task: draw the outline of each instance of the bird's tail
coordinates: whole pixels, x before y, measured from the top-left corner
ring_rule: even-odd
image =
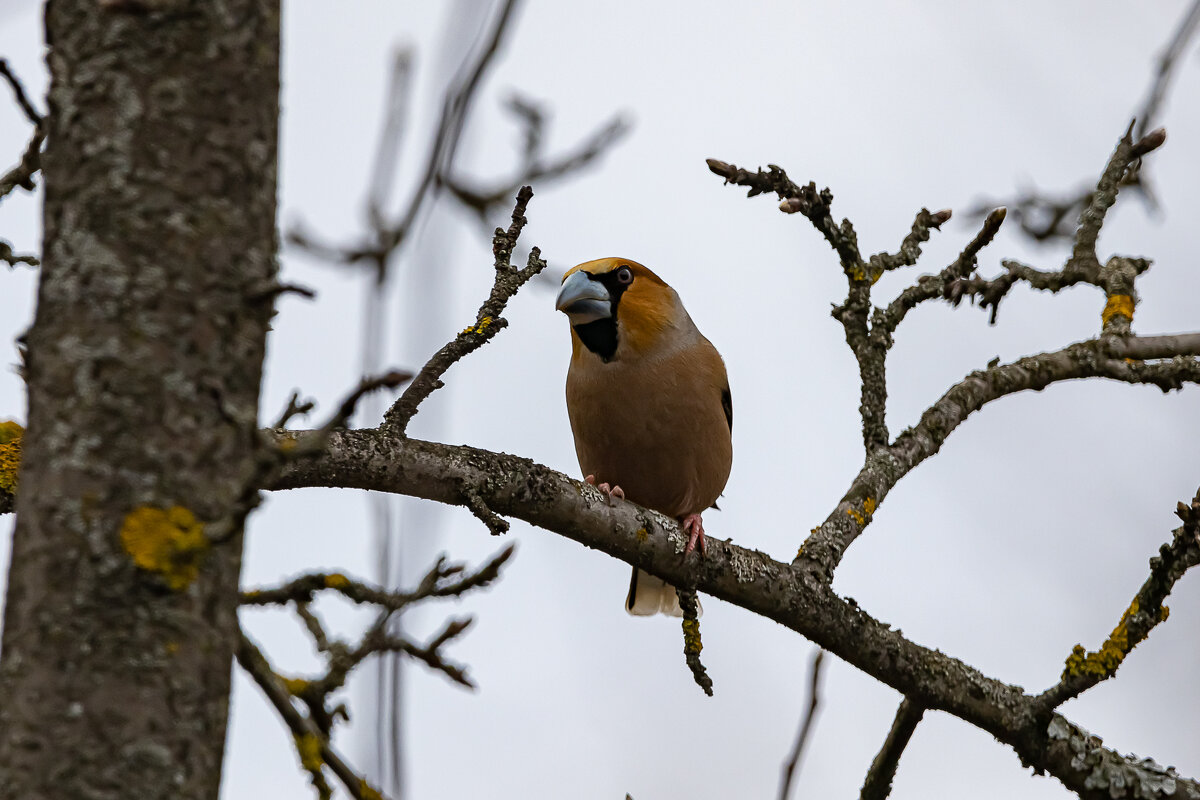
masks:
[[[639,616],[651,616],[659,613],[676,617],[683,617],[683,612],[679,602],[675,587],[635,567],[632,572],[631,580],[625,606],[629,614]]]

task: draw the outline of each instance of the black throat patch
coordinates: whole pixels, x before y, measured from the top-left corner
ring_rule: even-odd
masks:
[[[617,349],[617,327],[615,317],[607,317],[584,324],[574,326],[575,331],[586,348],[596,354],[606,363],[612,359]]]
[[[572,327],[586,348],[597,355],[606,363],[614,358],[618,345],[618,331],[617,320],[619,303],[623,294],[630,284],[621,284],[616,277],[616,269],[597,275],[587,273],[590,280],[596,281],[604,285],[610,296],[611,316]]]

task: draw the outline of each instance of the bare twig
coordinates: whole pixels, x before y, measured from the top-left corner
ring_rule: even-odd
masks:
[[[289,422],[294,418],[298,416],[305,416],[311,412],[315,406],[314,400],[301,400],[298,392],[293,392],[290,397],[287,405],[272,427],[281,429],[286,427]]]
[[[812,728],[820,703],[819,687],[823,662],[824,650],[818,647],[811,661],[809,694],[810,700],[807,710],[803,718],[795,741],[788,760],[784,763],[778,799],[787,800],[795,771],[799,763]]]
[[[29,266],[36,267],[40,265],[40,261],[36,256],[15,253],[10,242],[0,238],[0,260],[8,263],[12,268],[20,264],[25,264]]]
[[[1159,128],[1136,141],[1132,138],[1132,122],[1121,139],[1106,165],[1097,185],[1079,219],[1072,253],[1060,271],[1041,271],[1014,261],[1001,262],[1006,274],[990,280],[963,275],[944,284],[944,297],[956,306],[966,296],[985,309],[991,308],[990,322],[995,322],[1000,302],[1016,282],[1024,281],[1036,289],[1055,292],[1080,283],[1101,287],[1109,298],[1122,298],[1117,307],[1124,327],[1107,326],[1115,314],[1108,314],[1104,320],[1106,332],[1126,333],[1132,316],[1134,278],[1150,266],[1147,260],[1116,257],[1102,266],[1096,252],[1096,243],[1108,209],[1114,204],[1122,184],[1120,179],[1132,165],[1165,142],[1166,132]]]
[[[485,187],[447,171],[439,179],[456,199],[475,214],[485,227],[496,208],[505,203],[520,186],[527,184],[545,185],[587,167],[610,149],[629,131],[631,125],[620,115],[615,116],[587,137],[574,148],[554,157],[547,157],[542,152],[542,132],[545,116],[539,107],[522,98],[513,96],[508,105],[523,123],[524,141],[522,160],[515,177],[500,182],[490,187]]]
[[[1053,709],[1114,675],[1126,656],[1144,639],[1157,624],[1167,618],[1168,610],[1163,603],[1176,583],[1188,569],[1200,563],[1200,489],[1189,504],[1179,503],[1176,512],[1184,524],[1173,532],[1173,540],[1160,548],[1159,554],[1150,560],[1150,575],[1135,596],[1116,627],[1097,652],[1088,652],[1079,644],[1067,659],[1061,681],[1038,697],[1038,701],[1048,709]]]
[[[385,210],[396,174],[401,144],[408,125],[408,119],[414,58],[411,50],[406,48],[397,51],[393,56],[391,72],[389,78],[383,124],[371,172],[371,182],[367,194],[367,214],[372,227],[379,231],[386,229]],[[377,275],[377,283],[381,276]]]
[[[932,213],[923,208],[916,216],[911,231],[904,239],[898,251],[894,254],[882,253],[871,256],[869,263],[872,268],[867,271],[873,282],[884,272],[915,264],[921,253],[921,245],[928,241],[933,230],[940,230],[940,226],[950,219],[952,215],[951,210],[947,209]]]
[[[474,63],[463,65],[458,77],[444,95],[441,113],[430,152],[411,196],[404,209],[394,221],[386,224],[376,224],[370,241],[354,246],[346,247],[324,244],[298,225],[289,232],[288,241],[332,263],[352,264],[367,260],[377,269],[404,244],[408,236],[442,187],[439,177],[452,166],[473,98],[483,76],[499,51],[502,40],[520,0],[504,0],[495,25],[479,48]],[[382,222],[381,213],[375,223]]]
[[[289,602],[308,603],[319,591],[335,591],[356,604],[371,605],[390,611],[400,611],[410,604],[429,598],[455,597],[477,588],[485,587],[498,578],[501,568],[515,552],[515,544],[509,544],[473,572],[467,572],[463,564],[446,564],[445,557],[439,558],[418,584],[417,588],[411,591],[389,590],[372,586],[339,573],[312,573],[298,577],[279,587],[242,592],[240,603],[244,605],[281,605]]]
[[[0,179],[0,200],[19,187],[31,192],[36,186],[32,176],[41,169],[40,150],[45,137],[42,127],[39,125],[35,130],[33,135],[22,156],[18,165],[14,167]]]
[[[329,788],[322,775],[322,766],[328,766],[350,795],[357,800],[380,800],[382,794],[352,768],[330,744],[327,734],[323,733],[314,721],[296,708],[292,702],[292,694],[255,644],[242,633],[236,655],[238,663],[256,682],[293,734],[302,766],[308,771],[316,787],[325,796]]]
[[[11,69],[6,59],[0,58],[0,74],[10,86],[16,102],[29,121],[36,126],[40,126],[44,117],[36,111],[29,99],[20,81]]]
[[[992,211],[986,218],[980,231],[953,262],[936,275],[922,275],[915,284],[902,291],[899,296],[888,305],[886,312],[877,312],[871,331],[886,332],[885,346],[891,347],[891,336],[909,311],[922,302],[944,296],[947,287],[968,275],[975,269],[977,256],[981,249],[988,245],[999,230],[1006,216],[1006,209],[1000,208]]]
[[[393,389],[410,380],[413,376],[408,371],[394,370],[374,377],[364,377],[356,388],[343,400],[338,409],[322,427],[317,429],[320,435],[313,437],[306,437],[300,445],[287,447],[280,453],[287,458],[296,458],[305,457],[319,451],[331,432],[340,428],[344,428],[355,410],[359,401],[367,394],[383,389]]]
[[[531,187],[525,185],[518,194],[512,215],[512,221],[508,229],[497,228],[493,240],[493,250],[495,257],[495,280],[489,297],[478,310],[475,323],[465,329],[430,358],[407,389],[386,414],[382,428],[396,435],[403,436],[410,421],[426,398],[443,385],[440,378],[453,364],[485,344],[509,323],[501,315],[510,299],[520,288],[545,267],[538,248],[532,248],[526,268],[516,269],[511,266],[510,259],[520,234],[527,221],[524,215],[527,205],[533,194]]]
[[[700,659],[700,654],[703,648],[699,624],[699,602],[695,589],[677,587],[676,592],[683,615],[682,626],[684,638],[684,647],[685,661],[697,685],[709,696],[713,696],[713,683]]]
[[[1157,71],[1140,111],[1136,116],[1138,120],[1136,135],[1142,137],[1157,120],[1160,107],[1165,99],[1175,72],[1175,67],[1200,23],[1200,0],[1195,0],[1185,14],[1178,26],[1170,42],[1158,58]]]
[[[860,800],[884,800],[890,793],[899,760],[912,735],[923,716],[925,709],[906,696],[900,704],[891,728],[880,751],[874,759],[865,779],[860,795]]]
[[[1020,229],[1033,240],[1042,242],[1073,237],[1075,219],[1094,201],[1096,191],[1088,188],[1055,196],[1030,188],[1002,203],[1010,208]],[[1196,0],[1187,10],[1177,26],[1169,43],[1158,58],[1155,72],[1143,103],[1134,115],[1136,126],[1133,131],[1134,137],[1140,139],[1156,124],[1178,63],[1200,24],[1200,0]],[[1136,160],[1120,178],[1120,185],[1137,190],[1153,209],[1157,205],[1142,165]],[[968,211],[969,216],[981,216],[1000,202],[986,200]]]
[[[754,174],[729,163],[714,159],[707,159],[708,168],[728,183],[749,187],[748,198],[767,192],[774,192],[781,201],[780,209],[786,213],[801,213],[816,227],[838,254],[844,271],[849,275],[857,270],[862,274],[862,260],[858,249],[857,238],[852,225],[847,219],[839,225],[833,221],[830,211],[833,196],[828,188],[818,191],[814,182],[802,187],[793,183],[782,169],[775,165],[768,165],[768,171],[758,169]]]
[[[494,535],[500,535],[508,532],[510,527],[508,522],[490,510],[472,487],[464,487],[463,494],[463,501],[466,506],[489,530]]]

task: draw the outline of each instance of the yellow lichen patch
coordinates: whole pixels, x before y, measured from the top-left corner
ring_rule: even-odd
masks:
[[[382,795],[364,779],[360,779],[359,794],[366,800],[382,800]]]
[[[204,526],[189,509],[177,505],[165,510],[143,505],[128,513],[121,526],[120,537],[122,545],[138,567],[161,576],[169,588],[176,591],[184,589],[194,581],[210,544],[204,533]]]
[[[15,440],[19,440],[23,436],[24,430],[22,426],[16,422],[11,420],[0,422],[0,445],[9,443]]]
[[[289,436],[280,439],[277,446],[279,451],[284,454],[288,454],[296,449],[298,445],[297,439]]]
[[[1133,617],[1139,613],[1139,602],[1136,596],[1118,624],[1098,651],[1089,654],[1080,644],[1075,646],[1066,661],[1062,678],[1084,675],[1105,679],[1113,675],[1136,643],[1130,643],[1128,626]]]
[[[17,423],[13,421],[0,422],[0,491],[15,495],[17,488],[17,478],[21,455],[21,445],[24,429]]]
[[[1134,303],[1133,298],[1129,295],[1113,295],[1108,297],[1106,304],[1102,312],[1102,324],[1107,325],[1114,316],[1119,315],[1123,316],[1132,321],[1134,314]]]
[[[481,319],[477,325],[473,326],[469,326],[462,331],[463,335],[474,333],[477,334],[483,334],[488,327],[492,324],[492,317],[486,316]]]
[[[311,684],[308,680],[300,678],[281,678],[281,682],[290,694],[298,696],[303,694]]]
[[[635,535],[639,542],[640,543],[644,543],[648,540],[649,536],[649,532],[644,526],[638,529]]]
[[[349,579],[344,575],[340,573],[331,573],[325,577],[324,583],[327,588],[338,590],[344,589],[350,585]]]
[[[703,646],[701,640],[698,620],[686,619],[682,622],[684,637],[684,654],[697,654],[701,653]]]
[[[850,506],[846,511],[847,515],[857,524],[861,527],[865,527],[869,522],[872,514],[876,507],[876,501],[869,497],[863,502],[861,511]]]
[[[169,641],[164,646],[165,653],[169,656],[173,656],[177,654],[180,648],[179,642]]]
[[[1164,622],[1168,619],[1170,612],[1169,607],[1165,606],[1162,606],[1159,613],[1159,622]]]
[[[321,752],[321,741],[314,733],[293,736],[301,764],[308,772],[315,773],[319,772],[324,764]]]

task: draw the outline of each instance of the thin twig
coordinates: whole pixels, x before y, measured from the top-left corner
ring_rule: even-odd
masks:
[[[531,187],[525,185],[518,194],[512,215],[512,221],[508,229],[497,228],[493,240],[493,250],[495,257],[495,278],[489,298],[479,307],[475,323],[462,331],[429,359],[406,390],[386,413],[382,428],[393,435],[404,436],[409,423],[425,399],[443,385],[440,378],[454,364],[489,341],[509,323],[501,315],[510,299],[533,277],[545,267],[538,248],[532,248],[526,268],[514,269],[510,262],[511,254],[526,223],[525,211],[533,193]]]
[[[916,284],[904,290],[891,302],[882,316],[877,316],[872,328],[887,332],[887,347],[891,345],[891,336],[909,311],[922,302],[944,296],[947,287],[970,274],[975,269],[978,253],[992,241],[1006,218],[1006,209],[1000,208],[992,211],[986,218],[980,231],[952,263],[936,275],[925,275],[920,277]]]
[[[789,758],[784,764],[779,793],[779,800],[787,800],[795,771],[799,763],[814,723],[820,700],[819,688],[824,654],[824,650],[818,647],[811,661],[810,672],[810,702],[803,718]]]
[[[0,76],[6,80],[13,92],[16,102],[28,120],[36,126],[40,126],[44,117],[36,111],[25,92],[23,85],[11,69],[6,59],[0,58]]]
[[[1073,224],[1081,212],[1093,202],[1096,190],[1088,188],[1055,196],[1030,188],[1002,203],[1010,208],[1020,229],[1033,240],[1041,242],[1070,238],[1074,231]],[[1156,124],[1177,66],[1200,24],[1200,0],[1196,0],[1188,9],[1176,27],[1170,42],[1161,53],[1144,101],[1134,114],[1136,122],[1132,135],[1140,139]],[[1138,190],[1151,208],[1158,207],[1141,163],[1135,162],[1120,178],[1120,185]],[[1000,202],[985,200],[966,213],[972,216],[981,216]]]
[[[891,728],[880,751],[874,759],[865,779],[860,795],[860,800],[884,800],[890,793],[900,758],[912,735],[923,716],[925,708],[905,696],[899,707]]]
[[[1150,575],[1135,596],[1116,627],[1097,652],[1088,652],[1078,644],[1067,659],[1061,681],[1038,697],[1038,701],[1045,709],[1053,709],[1114,675],[1127,655],[1148,636],[1152,629],[1167,618],[1168,610],[1163,603],[1176,583],[1188,569],[1200,563],[1200,489],[1189,504],[1179,503],[1175,512],[1184,524],[1173,532],[1173,540],[1162,546],[1158,555],[1150,560]]]
[[[505,0],[492,30],[479,48],[474,63],[462,65],[458,78],[444,94],[440,118],[433,139],[433,144],[416,185],[404,209],[393,222],[375,225],[371,241],[352,247],[342,247],[325,244],[298,225],[288,233],[288,241],[332,263],[352,264],[366,260],[378,269],[406,243],[409,234],[443,187],[439,177],[452,167],[472,101],[483,76],[499,51],[501,43],[520,0]]]
[[[631,127],[620,114],[614,117],[586,138],[577,146],[555,157],[547,158],[541,152],[543,115],[539,107],[519,98],[512,98],[510,108],[520,109],[518,115],[524,124],[525,148],[517,176],[488,187],[479,186],[464,178],[454,175],[449,171],[439,179],[456,199],[475,214],[482,224],[486,226],[495,208],[505,202],[524,184],[543,186],[587,167],[610,149]]]
[[[680,606],[683,612],[682,626],[683,632],[685,661],[696,683],[707,696],[713,696],[713,682],[700,659],[700,654],[703,648],[699,623],[699,604],[696,590],[676,587],[676,592]]]
[[[462,564],[447,564],[444,556],[439,558],[413,590],[391,590],[373,586],[338,573],[312,573],[300,576],[278,587],[246,591],[241,594],[240,601],[242,605],[281,605],[291,602],[310,602],[317,593],[323,591],[335,591],[355,604],[372,605],[391,611],[400,611],[408,605],[429,598],[455,597],[477,588],[485,587],[498,578],[502,567],[515,553],[515,542],[503,548],[472,572],[468,572]]]
[[[728,183],[749,187],[747,196],[751,197],[767,192],[774,192],[781,201],[780,208],[784,213],[802,213],[825,238],[838,254],[844,271],[849,275],[857,269],[861,271],[862,263],[853,226],[847,219],[839,226],[829,212],[834,197],[828,188],[818,191],[815,183],[811,182],[805,186],[799,186],[791,181],[783,170],[775,165],[769,163],[767,172],[760,168],[753,173],[729,163],[714,159],[707,159],[707,164],[711,172],[723,178]]]
[[[36,267],[40,265],[40,261],[36,256],[15,253],[10,242],[0,238],[0,261],[8,263],[10,267],[14,267],[20,264],[25,264],[29,266]]]
[[[20,162],[0,179],[0,200],[19,187],[31,192],[37,187],[32,178],[41,168],[40,154],[41,145],[46,137],[40,124],[35,130],[31,139],[22,155]]]
[[[1141,110],[1137,115],[1138,123],[1136,134],[1140,139],[1157,120],[1159,110],[1165,98],[1175,72],[1175,67],[1200,23],[1200,0],[1196,0],[1188,10],[1176,29],[1171,41],[1159,57],[1156,73]]]
[[[300,712],[292,702],[292,695],[256,645],[242,632],[236,654],[237,662],[256,682],[293,734],[303,766],[318,780],[321,764],[329,767],[350,795],[357,800],[381,800],[382,794],[363,777],[356,773],[332,746],[327,737],[312,720]],[[318,763],[312,763],[314,754]]]

